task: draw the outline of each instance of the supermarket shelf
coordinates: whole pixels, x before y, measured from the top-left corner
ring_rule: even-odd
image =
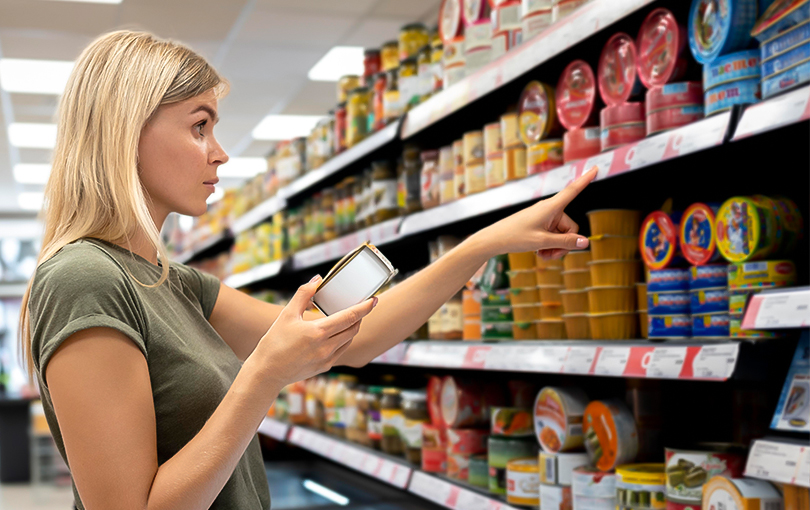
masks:
[[[485,510],[518,510],[498,500],[481,494],[458,485],[454,483],[420,471],[414,471],[411,480],[408,491],[430,501],[449,509],[458,510],[480,509]]]
[[[810,119],[810,85],[766,100],[745,109],[738,123],[732,140],[735,141]]]
[[[395,218],[324,243],[299,251],[292,256],[292,261],[293,270],[300,270],[333,260],[339,259],[362,243],[368,241],[378,246],[393,242],[403,237],[400,231],[402,218]]]
[[[24,294],[28,286],[28,282],[0,282],[0,298],[21,298]]]
[[[391,460],[387,455],[333,438],[322,433],[298,426],[293,426],[288,438],[288,442],[331,460],[401,489],[405,489],[408,485],[413,469],[404,463]]]
[[[810,287],[801,287],[767,291],[753,295],[747,305],[742,325],[743,329],[769,329],[802,328],[810,327]]]
[[[283,259],[258,266],[247,271],[229,276],[225,279],[223,283],[233,288],[238,288],[248,286],[259,281],[276,276],[281,272],[284,263]]]
[[[703,120],[620,147],[585,160],[579,160],[547,172],[533,175],[521,180],[510,182],[500,187],[476,194],[439,207],[407,216],[403,221],[399,234],[406,236],[450,224],[486,213],[557,193],[587,170],[595,166],[598,168],[597,181],[654,165],[665,161],[720,145],[724,142],[730,123],[731,113],[727,112]]]
[[[276,195],[264,201],[246,213],[235,220],[232,225],[232,229],[235,235],[241,233],[269,218],[274,214],[283,210],[286,206],[286,200],[279,194]]]
[[[197,246],[190,250],[187,250],[173,257],[175,261],[184,264],[194,259],[199,255],[211,249],[222,242],[223,247],[228,246],[227,241],[233,240],[233,236],[228,229],[218,234],[211,236]]]
[[[544,341],[510,341],[491,343],[476,342],[420,341],[402,344],[375,359],[373,363],[396,364],[406,366],[457,369],[490,370],[506,370],[516,372],[549,373],[618,377],[719,381],[727,380],[732,376],[738,360],[740,343],[729,341],[650,342],[646,341]]]
[[[259,433],[277,440],[283,442],[287,440],[288,434],[290,429],[290,425],[286,423],[267,417],[265,417],[259,427],[258,432]]]
[[[751,477],[775,482],[799,485],[810,488],[810,445],[807,441],[801,442],[791,442],[781,439],[761,439],[755,441],[751,447],[746,466],[745,475]]]
[[[631,13],[651,3],[654,0],[624,0],[620,2],[603,0],[591,2],[547,29],[530,40],[523,43],[500,58],[445,90],[408,112],[403,124],[402,139],[408,138],[443,118],[490,93],[515,79]]]

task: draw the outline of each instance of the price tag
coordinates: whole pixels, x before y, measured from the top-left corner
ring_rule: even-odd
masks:
[[[739,344],[735,343],[727,344],[709,345],[701,347],[693,362],[692,372],[694,378],[713,379],[717,379],[724,380],[730,378],[734,370],[739,350]]]
[[[810,95],[810,87],[804,87],[797,90],[769,99],[758,104],[746,108],[738,124],[733,139],[738,140],[752,135],[771,130],[806,119],[808,111]]]
[[[544,173],[545,177],[543,185],[541,190],[539,196],[549,196],[554,194],[565,188],[568,184],[574,181],[579,174],[580,176],[586,161],[582,160],[577,162],[559,167]]]
[[[601,347],[593,374],[607,376],[623,376],[630,354],[631,347]]]
[[[490,510],[490,505],[491,499],[467,490],[461,489],[458,496],[456,503],[452,508],[459,510]]]
[[[411,492],[423,498],[438,504],[443,505],[447,500],[450,495],[450,492],[453,485],[426,474],[420,471],[415,471],[411,479],[408,489]]]
[[[743,329],[773,329],[807,327],[810,323],[810,288],[793,291],[758,294],[753,296],[744,316]]]
[[[597,347],[570,347],[563,367],[563,372],[569,374],[589,374],[597,352]]]
[[[612,165],[615,154],[615,151],[608,151],[588,159],[583,166],[582,172],[577,177],[583,173],[588,171],[594,167],[597,167],[597,179],[602,179],[608,176]]]
[[[798,472],[795,480],[793,483],[807,487],[810,487],[810,448],[805,447],[802,452],[801,458],[799,462]]]
[[[462,368],[473,369],[482,369],[485,365],[487,356],[493,347],[490,346],[471,346],[466,349],[466,353],[462,364]]]
[[[699,151],[714,146],[722,144],[728,127],[731,113],[726,112],[675,130],[668,134],[667,143],[663,159],[669,159]]]
[[[746,476],[784,483],[797,484],[810,487],[810,477],[799,478],[800,472],[808,472],[809,468],[803,465],[810,461],[802,459],[807,457],[810,447],[773,441],[757,440],[750,451],[745,472]]]
[[[538,347],[534,349],[531,355],[528,359],[528,363],[532,370],[538,372],[555,373],[562,372],[568,352],[568,347],[556,346],[554,347]]]
[[[410,468],[400,465],[399,465],[395,471],[393,478],[391,480],[391,484],[402,489],[406,488],[408,484],[409,478],[412,472]]]
[[[378,479],[386,481],[390,479],[393,474],[393,470],[395,466],[392,462],[383,459],[383,463],[381,468],[377,475]]]
[[[686,356],[687,347],[656,347],[652,353],[647,371],[647,377],[666,378],[678,378],[681,374]]]

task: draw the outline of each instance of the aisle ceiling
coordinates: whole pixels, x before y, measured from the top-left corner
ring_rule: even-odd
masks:
[[[160,36],[182,41],[210,60],[231,83],[231,94],[220,102],[220,122],[215,133],[231,156],[263,156],[270,150],[271,142],[252,141],[251,131],[267,114],[325,114],[335,103],[335,83],[308,81],[307,72],[334,45],[374,47],[395,37],[401,25],[416,20],[435,25],[440,0],[126,0],[119,5],[45,0],[0,0],[0,58],[75,60],[83,48],[101,33],[120,28],[148,30]],[[51,150],[13,148],[8,144],[7,127],[11,122],[52,123],[59,96],[0,92],[0,219],[34,215],[19,209],[17,193],[42,190],[42,186],[17,184],[12,175],[12,162],[49,163]],[[224,181],[225,186],[238,184]]]

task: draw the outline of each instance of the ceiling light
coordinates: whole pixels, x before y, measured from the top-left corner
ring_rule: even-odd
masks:
[[[57,132],[57,124],[27,123],[12,123],[9,127],[9,139],[11,144],[17,147],[25,148],[52,149],[55,147]]]
[[[346,506],[349,502],[348,498],[310,479],[305,479],[303,482],[303,487],[308,490],[340,506]]]
[[[237,158],[230,158],[228,162],[219,166],[217,172],[218,178],[250,178],[267,171],[267,162],[265,158],[257,157],[239,157]]]
[[[10,59],[2,58],[0,62],[0,87],[7,92],[41,94],[51,94],[62,95],[73,67],[74,63],[69,61],[59,61],[16,59]]]
[[[25,164],[21,163],[14,166],[13,171],[14,178],[18,183],[25,184],[46,184],[51,171],[51,165],[47,164]]]
[[[253,138],[259,140],[286,140],[309,135],[312,130],[323,117],[310,115],[268,115],[256,126],[252,132]]]
[[[215,189],[214,193],[209,196],[207,200],[207,204],[211,204],[221,199],[224,195],[224,189],[220,187],[215,187]]]
[[[18,204],[22,209],[26,210],[39,211],[42,207],[44,199],[44,193],[40,192],[23,192],[18,194]]]
[[[312,67],[308,73],[308,79],[315,81],[338,81],[341,76],[348,75],[362,75],[364,71],[364,48],[352,46],[337,46],[332,48]]]
[[[78,2],[85,3],[90,3],[111,4],[118,4],[122,3],[123,0],[50,0],[53,1]]]

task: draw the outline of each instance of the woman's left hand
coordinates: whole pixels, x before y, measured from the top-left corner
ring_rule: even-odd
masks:
[[[598,170],[594,167],[552,197],[538,202],[482,230],[477,234],[483,236],[483,241],[497,254],[536,251],[545,259],[559,259],[572,250],[584,249],[589,246],[588,238],[577,234],[579,227],[563,210],[595,177]]]

